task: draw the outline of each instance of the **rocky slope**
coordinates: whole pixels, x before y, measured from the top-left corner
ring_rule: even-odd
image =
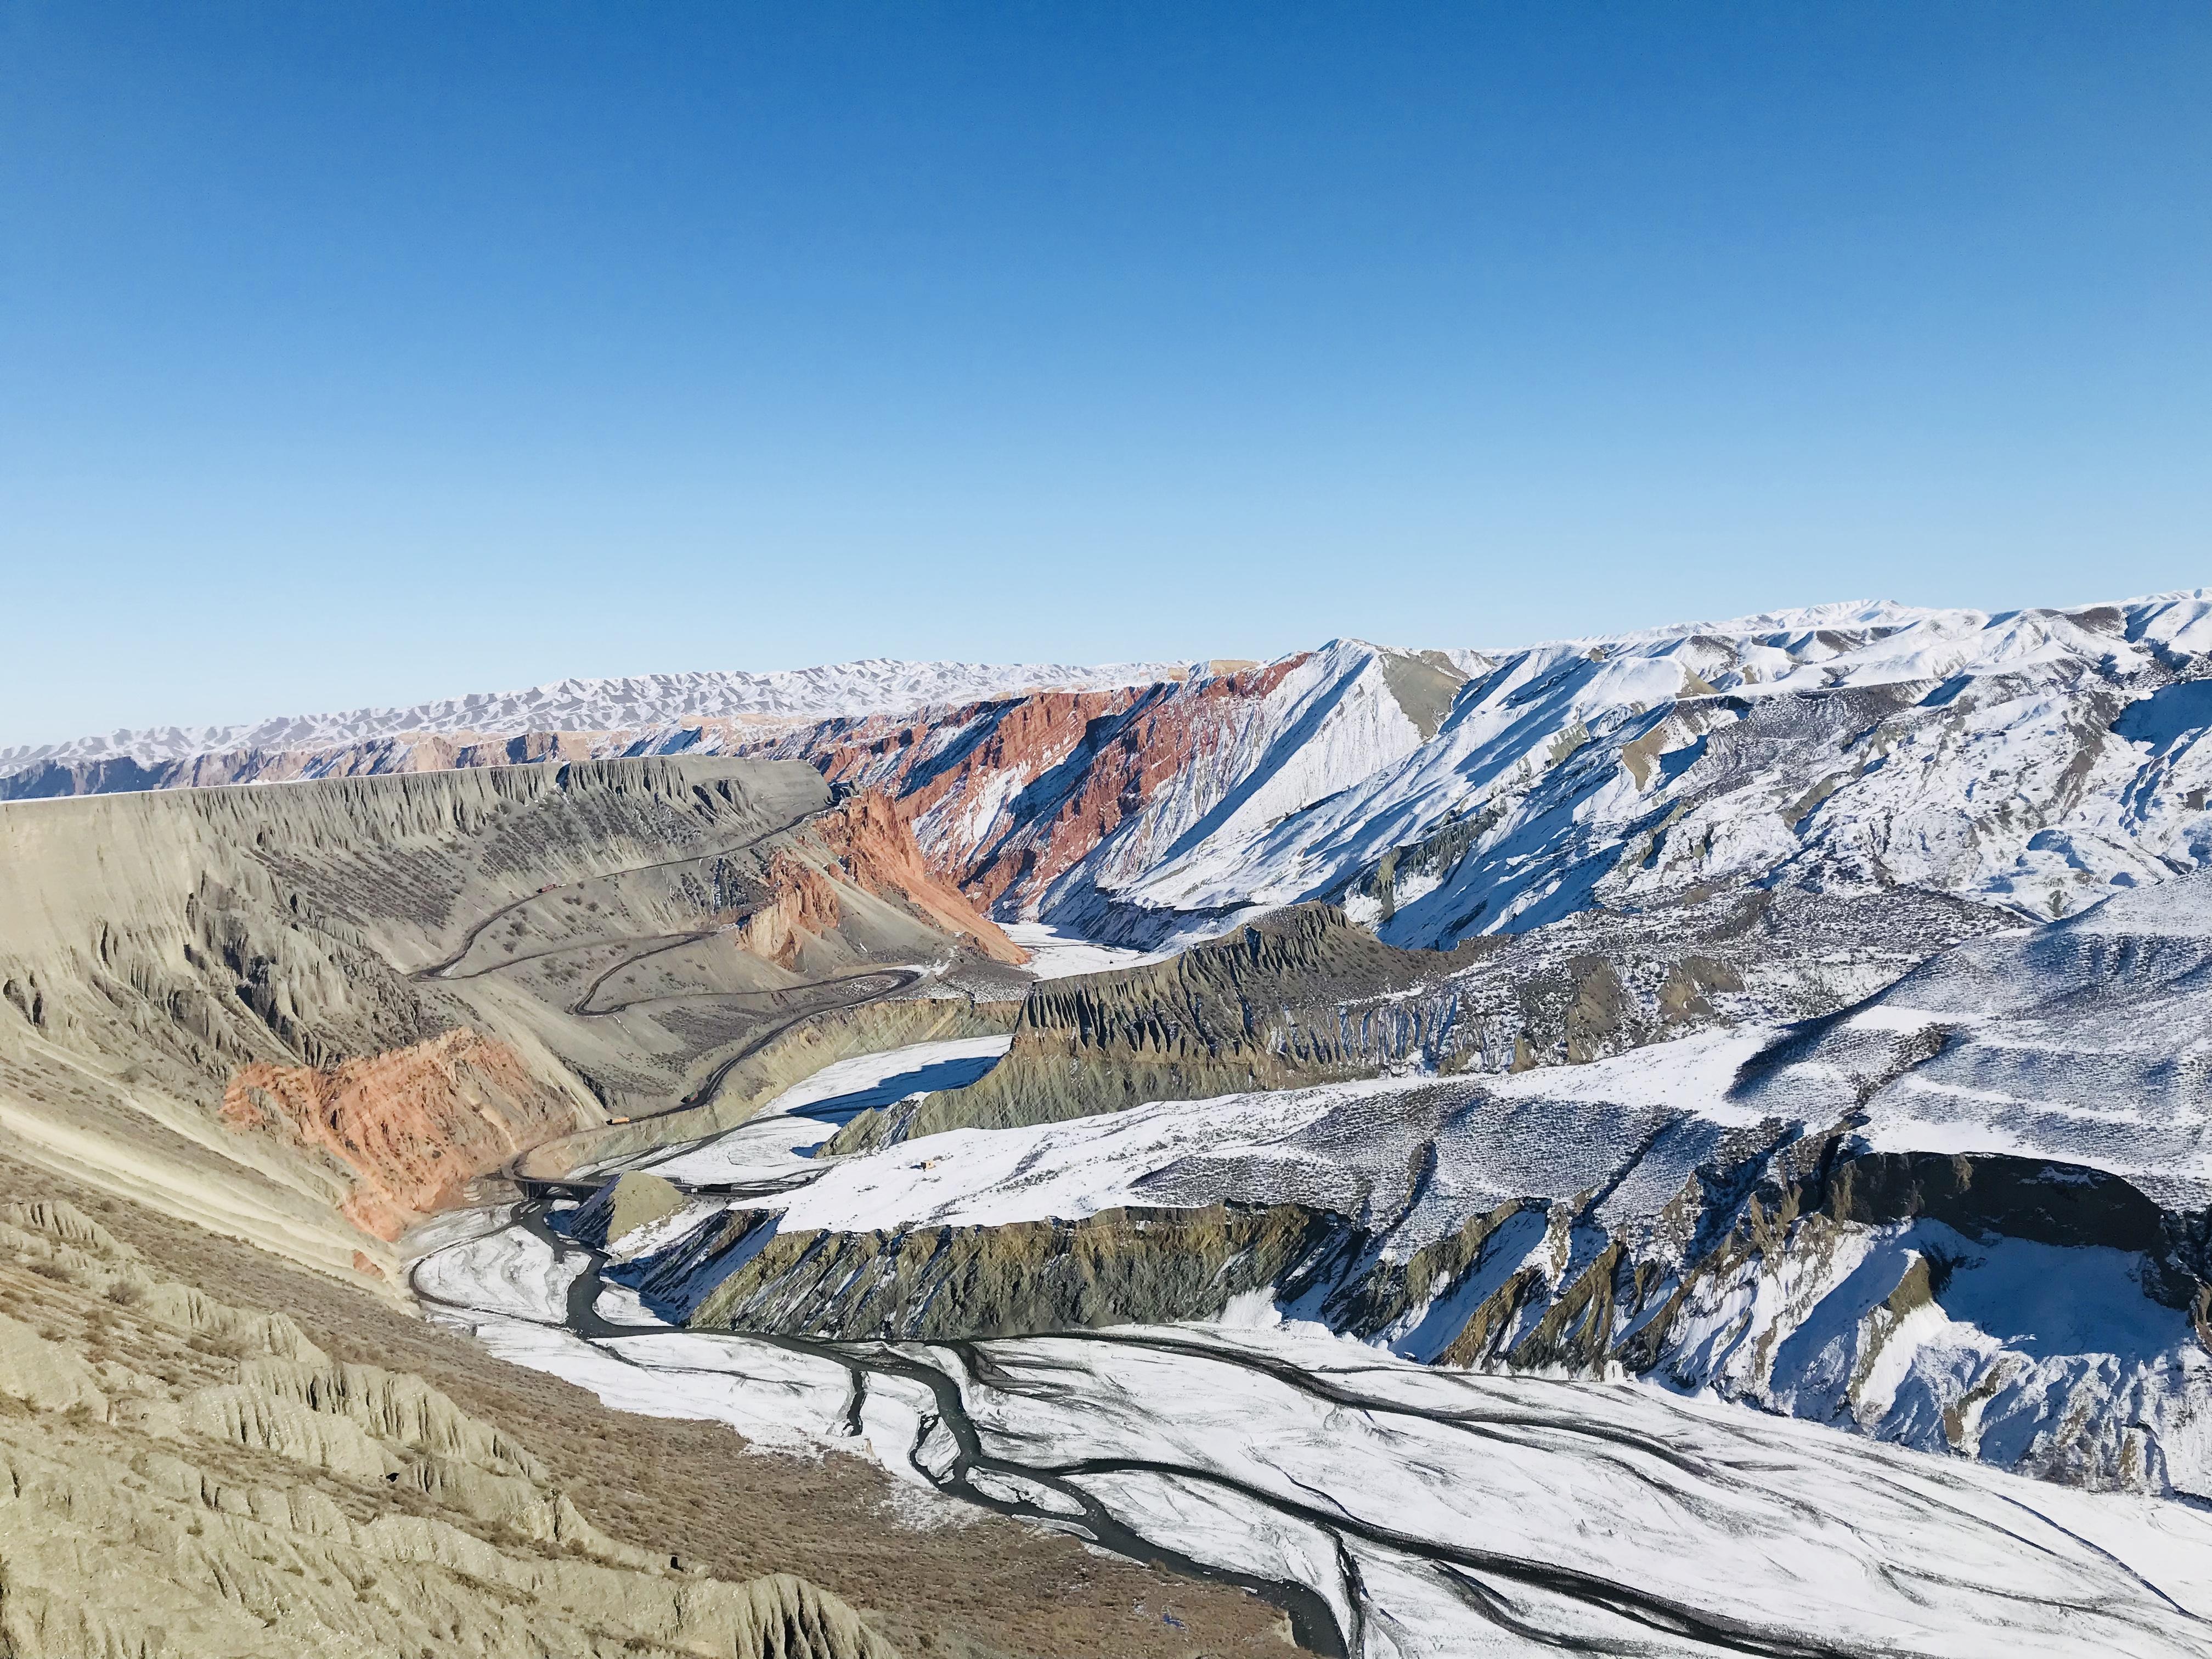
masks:
[[[1514,653],[1464,691],[1434,741],[1334,799],[1225,847],[1162,867],[1116,895],[1125,903],[1181,911],[1334,893],[1367,901],[1364,915],[1400,944],[1449,942],[1477,933],[1526,930],[1589,908],[1637,908],[1725,883],[1787,885],[1832,895],[1912,887],[2042,918],[2070,914],[2119,887],[2157,882],[2203,864],[2212,834],[2204,804],[2212,750],[2199,752],[2212,708],[2197,692],[2212,667],[2212,600],[2185,593],[2069,611],[1911,612],[1890,607],[1669,630]]]
[[[1470,653],[1410,653],[1336,641],[1270,664],[1127,690],[1086,695],[1046,694],[922,711],[908,717],[842,720],[749,743],[745,751],[805,759],[834,778],[879,789],[898,800],[933,863],[1002,919],[1046,913],[1083,927],[1103,891],[1165,860],[1240,834],[1318,801],[1431,738],[1459,688],[1483,659]]]
[[[1887,983],[1946,946],[2016,926],[2001,911],[1911,890],[1835,898],[1784,890],[1729,893],[1635,913],[1590,911],[1528,933],[1483,936],[1448,951],[1391,947],[1328,905],[1292,905],[1160,962],[1037,985],[1027,994],[1006,1060],[972,1086],[861,1114],[824,1149],[840,1154],[958,1127],[993,1128],[1047,1122],[1139,1104],[1400,1073],[1522,1072],[1538,1066],[1588,1062],[1718,1024],[1792,1021],[1830,1013]]]
[[[12,804],[0,813],[0,1120],[36,1159],[308,1260],[388,1267],[387,1254],[331,1212],[385,1241],[530,1145],[598,1122],[708,1096],[744,1054],[811,1015],[899,991],[918,976],[892,964],[944,962],[962,950],[1021,954],[922,866],[895,815],[864,796],[837,803],[812,769],[792,764],[698,759],[599,763]]]
[[[353,722],[375,732],[319,745],[314,726],[276,721],[249,747],[191,750],[185,735],[122,734],[116,753],[93,741],[0,758],[0,799],[567,761],[587,757],[717,753],[804,760],[837,782],[877,790],[896,800],[934,869],[1000,919],[1053,913],[1091,926],[1107,890],[1170,856],[1237,835],[1325,798],[1433,738],[1460,686],[1490,661],[1477,653],[1406,652],[1344,641],[1269,663],[1005,671],[925,664],[844,684],[830,673],[817,720],[760,713],[698,713],[653,724],[645,704],[626,705],[614,725],[556,726],[563,702],[528,715],[546,721],[501,740],[400,730],[390,711]]]
[[[151,1271],[137,1252],[65,1202],[0,1204],[0,1645],[20,1657],[356,1655],[367,1652],[507,1656],[657,1654],[752,1659],[890,1659],[891,1647],[836,1597],[789,1575],[725,1583],[611,1538],[588,1522],[529,1449],[412,1375],[331,1359],[283,1315],[235,1308]]]
[[[72,775],[5,787],[63,789],[594,753],[725,750],[801,758],[834,779],[873,785],[898,802],[932,866],[1001,919],[1033,916],[1136,945],[1203,935],[1249,907],[1330,898],[1399,945],[1449,945],[1478,933],[1527,930],[1597,907],[1645,909],[1744,880],[1832,894],[1917,889],[2043,919],[2203,862],[2212,836],[2201,746],[2212,705],[2197,693],[2212,669],[2212,601],[2191,592],[2064,611],[1932,611],[1892,605],[1838,605],[1499,652],[1404,653],[1343,641],[1260,667],[1094,675],[1082,688],[963,699],[928,696],[975,679],[924,674],[870,702],[855,691],[827,719],[771,726],[702,719],[637,726],[538,723],[519,756],[498,746],[295,749],[288,760],[166,760],[156,771]]]
[[[1455,976],[1481,949],[1451,954],[1399,950],[1381,943],[1326,906],[1292,908],[1158,963],[1046,982],[1033,988],[1021,1006],[1010,1052],[986,1077],[968,1087],[863,1115],[824,1148],[837,1154],[960,1127],[991,1128],[1054,1121],[1139,1104],[1364,1076],[1418,1066],[1451,1072],[1476,1063],[1503,1038],[1466,1006],[1468,988]]]

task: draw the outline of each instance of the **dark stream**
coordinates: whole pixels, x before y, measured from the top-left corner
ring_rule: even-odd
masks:
[[[1878,1650],[1731,1618],[1592,1573],[1462,1544],[1395,1532],[1320,1504],[1303,1504],[1202,1468],[1114,1457],[1039,1467],[988,1449],[965,1408],[961,1381],[908,1347],[734,1330],[727,1334],[836,1364],[851,1380],[844,1424],[857,1435],[871,1377],[898,1377],[926,1388],[933,1404],[921,1423],[908,1461],[939,1492],[1003,1516],[1083,1532],[1106,1549],[1188,1577],[1243,1588],[1285,1613],[1299,1645],[1328,1659],[1346,1659],[1362,1650],[1366,1601],[1358,1563],[1346,1541],[1353,1539],[1428,1564],[1475,1620],[1558,1652],[1617,1653],[1620,1647],[1530,1623],[1492,1588],[1501,1582],[1565,1597],[1665,1637],[1712,1650],[1778,1659],[1875,1659]],[[1346,1630],[1329,1600],[1309,1583],[1244,1574],[1157,1543],[1119,1519],[1076,1482],[1080,1477],[1146,1472],[1218,1487],[1334,1538],[1343,1597],[1354,1622]],[[1056,1338],[1176,1352],[1252,1370],[1330,1404],[1378,1414],[1422,1419],[1477,1437],[1510,1440],[1566,1430],[1589,1440],[1594,1457],[1623,1449],[1665,1456],[1692,1473],[1725,1481],[1732,1473],[1613,1425],[1535,1412],[1421,1406],[1364,1394],[1335,1376],[1318,1376],[1282,1360],[1158,1333],[1066,1331]],[[593,1341],[721,1334],[608,1320],[598,1310],[605,1254],[549,1227],[550,1195],[526,1202],[515,1220],[562,1260],[585,1261],[567,1294],[565,1328]],[[1052,1509],[977,1486],[976,1474],[1016,1478],[1056,1495],[1066,1507]],[[982,1343],[932,1343],[956,1357],[970,1378],[987,1385],[1000,1368]],[[955,1455],[940,1473],[924,1462],[923,1449],[939,1426],[952,1438]],[[791,1183],[757,1182],[706,1188],[732,1198],[758,1196]],[[416,1289],[422,1301],[466,1313],[470,1307]],[[601,1348],[610,1357],[636,1364],[618,1349]]]

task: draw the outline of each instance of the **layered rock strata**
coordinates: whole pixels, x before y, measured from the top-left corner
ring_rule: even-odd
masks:
[[[49,1167],[343,1272],[362,1247],[335,1208],[383,1240],[539,1140],[714,1093],[726,1073],[782,1030],[915,984],[914,969],[978,948],[1018,955],[992,925],[929,876],[882,801],[838,802],[810,767],[693,758],[590,763],[351,779],[247,791],[197,790],[16,803],[0,809],[0,1123]]]
[[[1128,1321],[1283,1316],[1314,1321],[1426,1363],[1607,1376],[1622,1371],[2074,1484],[2212,1498],[2212,1133],[2201,1050],[2212,947],[2212,882],[2199,875],[2116,898],[2076,918],[1962,942],[1875,994],[1796,1026],[1725,1029],[1579,1066],[1339,1083],[1156,1103],[989,1133],[937,1135],[836,1162],[802,1190],[736,1206],[617,1270],[668,1316],[799,1334],[950,1340]]]
[[[1901,894],[1833,901],[1756,891],[1719,894],[1644,915],[1589,911],[1536,933],[1482,938],[1449,952],[1390,947],[1328,905],[1291,906],[1158,963],[1038,984],[1026,996],[1008,1058],[975,1085],[860,1115],[824,1151],[848,1153],[957,1127],[1000,1127],[1055,1121],[1135,1105],[1413,1071],[1443,1075],[1582,1064],[1715,1025],[1822,1016],[1856,1000],[1945,946],[2008,927],[2004,915],[1932,895]]]
[[[1476,946],[1457,957],[1385,946],[1329,907],[1307,906],[1284,912],[1155,964],[1038,984],[1024,1001],[1008,1056],[975,1085],[856,1118],[825,1150],[841,1153],[957,1127],[994,1128],[1054,1121],[1139,1104],[1372,1075],[1395,1066],[1451,1072],[1480,1061],[1485,1033],[1482,1019],[1468,1014],[1452,975],[1487,948]]]

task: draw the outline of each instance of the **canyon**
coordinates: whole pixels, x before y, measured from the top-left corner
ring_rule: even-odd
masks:
[[[209,732],[127,733],[0,756],[0,1109],[27,1205],[75,1194],[66,1231],[144,1216],[235,1239],[395,1321],[421,1312],[485,1365],[556,1377],[616,1419],[866,1472],[920,1551],[948,1550],[982,1516],[1030,1553],[1084,1540],[1182,1599],[1168,1622],[1087,1611],[1052,1638],[1063,1650],[1324,1652],[1960,1653],[1996,1630],[2022,1651],[2203,1652],[2212,1636],[2212,1076],[2199,1049],[2212,952],[2212,599],[2184,594],[2003,615],[1856,604],[1514,649],[1406,650],[1342,640],[1272,661],[1006,669],[940,663],[583,684]],[[732,1576],[711,1638],[642,1619],[624,1638],[749,1653],[772,1603],[831,1651],[995,1650],[975,1620],[929,1629],[810,1559],[787,1584]],[[236,1356],[240,1381],[70,1369],[92,1326],[60,1314],[21,1357],[24,1409],[208,1437],[192,1389],[257,1386],[272,1350]],[[96,1299],[139,1270],[102,1237],[70,1281]],[[0,1238],[31,1269],[52,1244],[22,1226]],[[471,1610],[471,1651],[511,1639]],[[649,1571],[611,1543],[596,1571]]]

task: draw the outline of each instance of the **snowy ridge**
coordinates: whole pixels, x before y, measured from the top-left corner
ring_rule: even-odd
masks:
[[[1437,735],[1337,794],[1271,824],[1178,849],[1151,868],[1101,882],[1121,905],[1176,914],[1326,896],[1346,899],[1395,944],[1443,944],[1482,933],[1525,930],[1594,905],[1644,909],[1699,884],[1791,882],[1831,892],[1917,886],[2043,918],[2072,913],[2121,886],[2159,882],[2211,856],[2212,603],[2199,591],[2067,611],[1916,611],[1885,605],[1827,608],[1723,625],[1543,646],[1509,656],[1464,688]]]
[[[716,671],[597,679],[573,678],[525,690],[474,694],[414,705],[276,718],[245,725],[118,731],[59,743],[0,748],[0,772],[49,762],[69,763],[126,757],[149,763],[232,750],[331,747],[407,733],[515,735],[535,731],[599,732],[665,727],[691,720],[751,717],[812,719],[958,703],[1042,688],[1104,689],[1185,678],[1189,665],[1161,663],[999,665],[874,659],[812,668],[756,673]]]
[[[1338,640],[1297,662],[1265,696],[1253,702],[1221,704],[1187,763],[1134,815],[1121,824],[1044,897],[1043,912],[1080,919],[1085,896],[1094,889],[1111,890],[1178,859],[1204,859],[1207,848],[1232,843],[1360,782],[1421,749],[1421,735],[1388,687],[1381,649],[1358,640]]]
[[[2191,1310],[2201,1252],[2185,1235],[2212,1191],[2204,1028],[2212,971],[2212,875],[2118,896],[2083,916],[1948,950],[1856,1010],[1804,1026],[1720,1029],[1594,1062],[1498,1077],[1404,1075],[1147,1105],[1030,1127],[957,1130],[826,1164],[730,1206],[777,1215],[781,1231],[849,1234],[1081,1219],[1129,1206],[1298,1206],[1373,1231],[1347,1261],[1412,1263],[1475,1226],[1492,1226],[1471,1263],[1385,1324],[1364,1324],[1371,1296],[1320,1279],[1278,1308],[1422,1364],[1497,1364],[1596,1275],[1614,1285],[1604,1347],[1615,1356],[1648,1346],[1635,1370],[1659,1385],[1738,1401],[1943,1456],[1969,1456],[2047,1479],[2212,1500],[2212,1361]],[[1729,1208],[1764,1182],[1770,1206],[1795,1171],[1860,1163],[1872,1182],[1885,1154],[1985,1159],[1955,1206],[1849,1224],[1812,1218],[1771,1252],[1727,1248]],[[1503,1297],[1492,1353],[1461,1348],[1481,1304]],[[1730,1193],[1719,1210],[1687,1227],[1684,1204]],[[1856,1106],[1863,1126],[1818,1152]]]

